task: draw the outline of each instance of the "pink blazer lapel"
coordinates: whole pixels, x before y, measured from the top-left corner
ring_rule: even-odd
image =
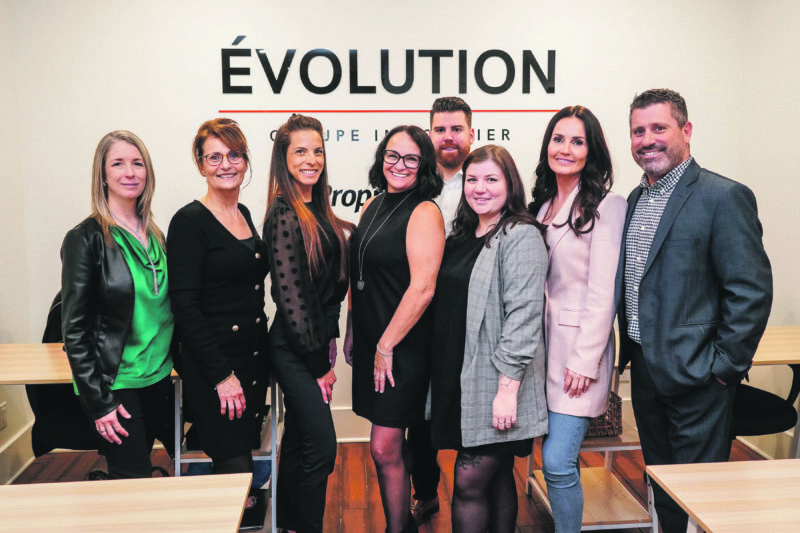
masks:
[[[567,222],[570,210],[580,187],[576,186],[561,207],[556,215],[548,226],[545,236],[545,240],[548,247],[548,256],[552,257],[554,251],[566,234],[571,231]],[[552,201],[552,199],[543,205],[537,215],[537,220],[541,221],[544,217]]]

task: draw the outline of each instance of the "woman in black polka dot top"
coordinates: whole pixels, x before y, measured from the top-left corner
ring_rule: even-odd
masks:
[[[335,338],[339,336],[340,305],[348,290],[348,244],[354,226],[335,217],[330,206],[322,124],[314,118],[295,114],[277,130],[271,160],[268,200],[269,206],[264,223],[263,236],[269,247],[271,294],[277,308],[277,314],[270,330],[270,365],[284,393],[286,410],[277,488],[277,527],[298,532],[322,532],[327,480],[334,467],[336,455],[336,435],[329,406],[336,377],[333,369],[336,353]]]

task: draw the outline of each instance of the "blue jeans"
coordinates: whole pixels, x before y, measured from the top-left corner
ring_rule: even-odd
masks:
[[[580,478],[578,459],[580,448],[591,419],[587,417],[580,417],[548,411],[549,425],[549,433],[544,439],[542,451],[543,472],[547,485],[548,495],[557,533],[578,533],[581,529],[583,509],[583,494]]]

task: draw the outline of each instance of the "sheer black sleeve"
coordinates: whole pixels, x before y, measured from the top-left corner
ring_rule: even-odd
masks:
[[[271,284],[271,294],[277,308],[278,319],[283,321],[289,332],[289,341],[293,349],[304,358],[305,362],[315,377],[320,377],[330,370],[330,363],[328,357],[329,329],[320,299],[312,278],[298,217],[295,211],[279,197],[270,207],[263,230],[263,236],[269,247],[269,253]]]

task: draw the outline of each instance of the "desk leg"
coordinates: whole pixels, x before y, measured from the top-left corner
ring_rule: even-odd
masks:
[[[533,451],[528,457],[527,462],[525,489],[526,496],[530,497],[532,493],[531,485],[530,480],[533,476]]]
[[[608,451],[604,452],[604,466],[606,470],[611,471],[613,466],[614,452],[612,451]]]
[[[794,432],[792,440],[791,455],[792,458],[800,458],[800,415],[798,421],[794,429]]]
[[[181,378],[176,376],[174,383],[174,405],[173,409],[174,423],[174,472],[175,477],[181,477],[181,449],[182,445],[181,440],[182,433],[181,392]]]
[[[271,527],[273,532],[277,532],[277,498],[278,460],[278,437],[277,426],[283,415],[283,410],[282,397],[279,401],[278,387],[277,382],[270,387],[271,393],[271,437],[271,485]]]
[[[652,533],[660,533],[660,529],[656,510],[654,502],[654,496],[652,486],[652,481],[649,476],[646,476],[647,489],[648,501],[648,509],[651,519]]]

